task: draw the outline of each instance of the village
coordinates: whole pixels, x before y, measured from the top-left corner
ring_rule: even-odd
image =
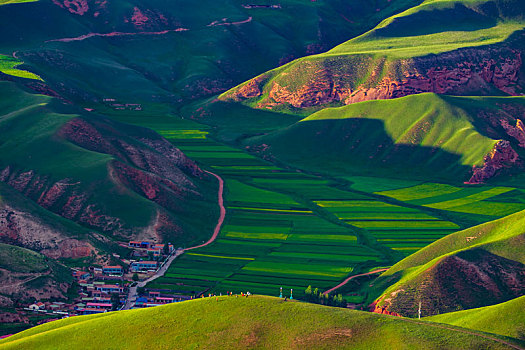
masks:
[[[128,243],[120,242],[122,246],[130,249],[129,257],[121,259],[121,264],[98,266],[90,266],[84,269],[74,269],[72,276],[78,288],[78,296],[70,302],[56,301],[41,301],[26,305],[20,312],[27,314],[42,314],[42,323],[73,316],[95,314],[124,309],[123,308],[127,301],[129,289],[140,281],[148,279],[156,273],[160,268],[176,251],[172,244],[162,244],[146,241],[129,241]],[[131,308],[145,308],[177,302],[189,299],[188,296],[169,294],[153,290],[147,291],[139,288]]]

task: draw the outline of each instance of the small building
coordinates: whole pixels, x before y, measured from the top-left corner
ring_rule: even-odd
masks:
[[[38,303],[31,304],[29,307],[29,309],[34,310],[32,311],[45,310],[45,304],[41,302],[36,302]]]
[[[85,271],[73,271],[72,275],[77,281],[81,280],[85,280],[89,279],[90,275],[90,273]]]
[[[118,265],[114,265],[116,266],[104,266],[102,269],[103,274],[106,275],[121,275],[123,274],[123,270],[122,266]]]
[[[89,302],[86,304],[86,308],[92,308],[109,310],[112,308],[112,304],[110,303],[101,303],[93,302]]]
[[[155,299],[155,303],[160,304],[167,304],[172,303],[176,300],[172,297],[156,297]]]
[[[158,263],[155,261],[142,261],[138,262],[133,262],[131,265],[131,270],[134,272],[139,272],[154,271],[157,269]]]
[[[146,251],[150,254],[152,254],[153,257],[161,257],[162,255],[162,249],[158,249],[150,248]]]
[[[124,287],[119,285],[113,284],[104,284],[102,285],[97,285],[95,286],[95,290],[101,293],[111,294],[112,293],[119,293],[119,294],[124,292]],[[94,298],[96,294],[100,294],[98,293],[93,293]],[[98,295],[95,297],[100,297],[103,295]]]
[[[128,245],[130,248],[134,248],[149,249],[152,244],[151,242],[145,241],[130,241]]]

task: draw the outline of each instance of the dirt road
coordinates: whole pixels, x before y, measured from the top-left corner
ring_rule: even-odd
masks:
[[[172,255],[168,259],[154,275],[147,279],[138,283],[133,287],[129,288],[127,299],[125,304],[122,310],[127,310],[131,308],[136,301],[137,293],[137,289],[143,287],[148,283],[164,275],[171,264],[175,259],[186,251],[207,246],[215,241],[219,233],[224,221],[226,213],[223,196],[224,192],[224,182],[222,178],[211,172],[204,170],[207,173],[215,177],[219,181],[218,201],[220,212],[219,218],[214,230],[212,237],[206,242],[200,245],[183,249],[179,249]]]
[[[358,277],[370,275],[375,274],[389,270],[386,268],[382,268],[384,269],[379,269],[375,270],[365,273],[352,276],[346,279],[342,282],[336,286],[322,293],[324,294],[328,294],[334,291],[348,283],[351,280]]]

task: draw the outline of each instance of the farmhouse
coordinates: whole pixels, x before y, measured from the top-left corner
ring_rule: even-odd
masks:
[[[122,266],[118,265],[114,265],[116,266],[104,266],[102,270],[104,275],[121,275],[123,274],[123,270]]]
[[[31,304],[28,308],[34,311],[43,310],[45,309],[45,304],[41,302],[37,302],[39,303]]]
[[[99,285],[95,286],[95,290],[99,291],[99,292],[108,294],[115,293],[123,293],[124,291],[124,287],[118,285],[106,284],[102,284],[104,285]]]
[[[147,241],[130,241],[128,245],[129,247],[134,248],[148,249],[152,243]]]
[[[133,272],[137,272],[152,271],[156,270],[158,263],[155,261],[142,261],[138,262],[133,262],[131,265],[131,269]]]
[[[88,308],[104,309],[109,310],[112,308],[112,304],[110,303],[102,303],[92,302],[88,302],[86,306]]]
[[[73,271],[72,274],[73,278],[78,281],[81,280],[86,280],[90,277],[90,273],[85,271]]]

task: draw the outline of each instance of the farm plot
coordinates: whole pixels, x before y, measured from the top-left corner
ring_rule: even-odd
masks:
[[[329,287],[338,283],[360,265],[374,265],[384,261],[383,256],[374,250],[358,244],[357,238],[351,230],[325,220],[287,195],[271,190],[255,187],[238,179],[226,177],[226,189],[227,217],[218,240],[211,245],[186,253],[183,258],[173,264],[168,271],[167,277],[157,282],[154,286],[166,288],[171,282],[174,290],[188,289],[194,291],[198,285],[208,287],[199,289],[200,294],[210,291],[218,293],[246,290],[256,293],[277,295],[280,287],[297,289],[297,296],[301,295],[306,287],[311,284]],[[311,186],[311,182],[301,180],[303,186]],[[295,178],[295,185],[300,182]]]
[[[398,190],[378,192],[378,194],[388,196],[398,200],[435,209],[460,213],[485,216],[489,219],[493,219],[509,215],[518,211],[525,209],[525,204],[523,200],[523,192],[514,188],[508,187],[491,187],[485,186],[459,187],[443,184],[429,183],[419,185]]]
[[[316,201],[315,203],[329,211],[340,219],[353,226],[368,230],[380,244],[408,255],[440,238],[453,232],[460,228],[457,224],[437,218],[416,209],[399,206],[374,200],[353,200],[339,201]]]
[[[147,288],[165,289],[188,295],[214,292],[219,293],[247,291],[262,294],[278,295],[280,287],[286,290],[294,288],[294,296],[300,297],[308,284],[327,289],[337,284],[349,275],[393,263],[372,247],[361,245],[363,235],[371,235],[378,243],[407,255],[460,228],[455,223],[443,220],[433,215],[434,206],[465,213],[483,211],[488,203],[498,203],[492,209],[502,213],[525,205],[510,195],[512,191],[497,190],[484,193],[488,187],[469,187],[463,188],[447,185],[354,176],[343,180],[351,182],[349,190],[334,180],[279,168],[248,153],[214,141],[209,138],[212,128],[184,120],[176,127],[160,124],[155,129],[193,159],[221,176],[225,182],[226,219],[218,239],[211,245],[188,252],[174,262],[165,276],[150,284]],[[383,202],[377,197],[363,192],[373,192],[412,204],[407,206]]]

